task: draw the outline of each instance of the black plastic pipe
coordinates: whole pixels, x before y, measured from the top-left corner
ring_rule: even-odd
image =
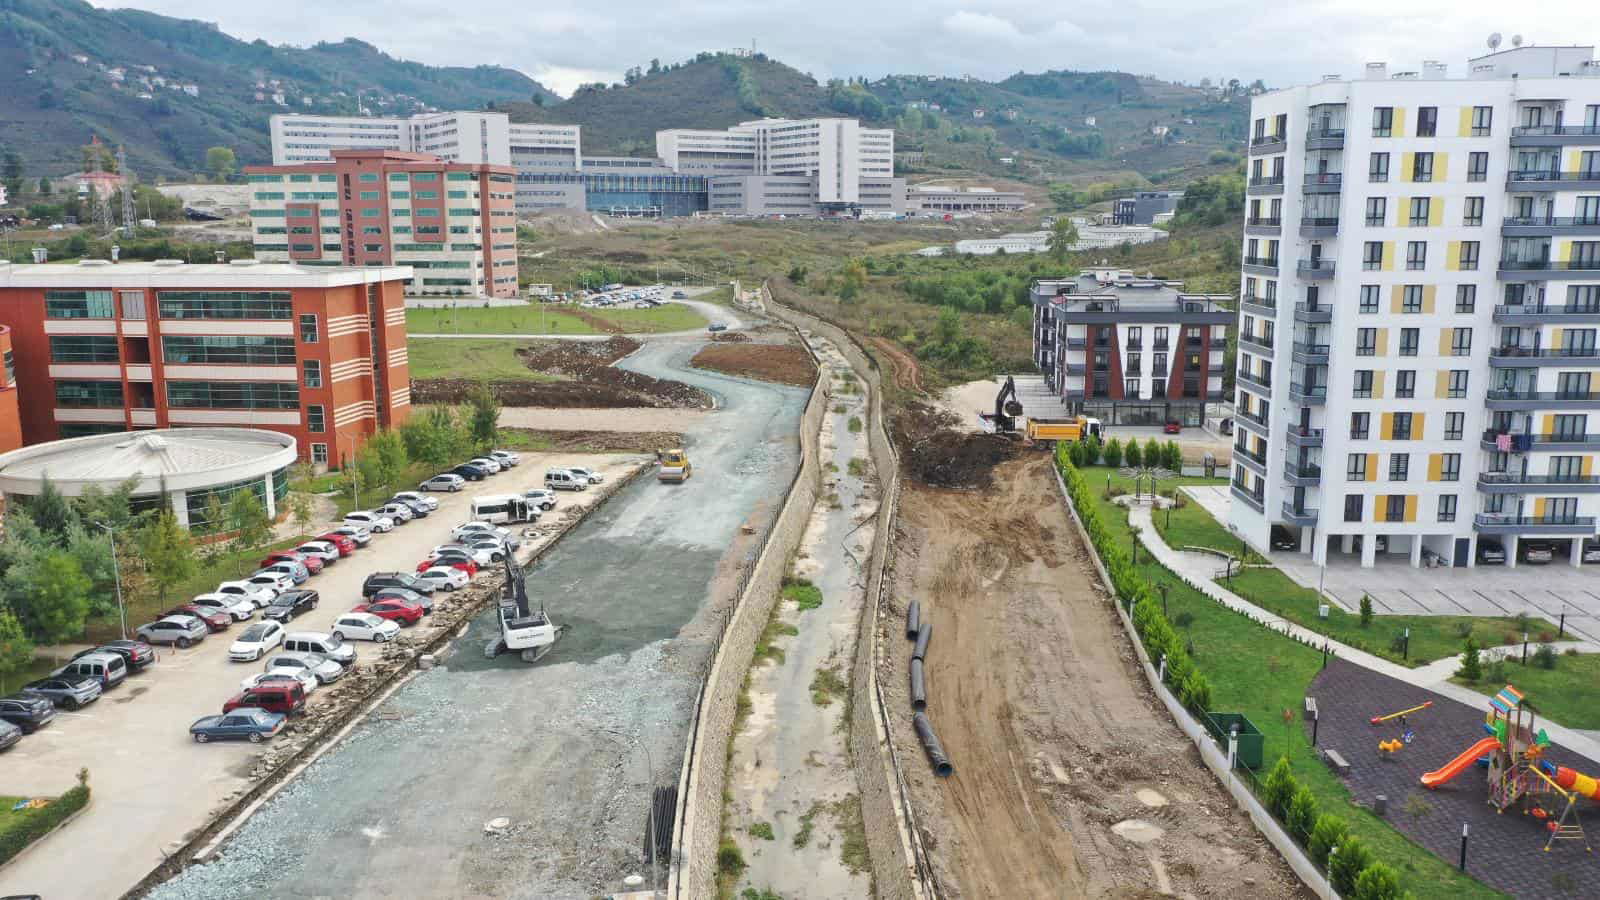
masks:
[[[931,636],[931,623],[921,623],[919,630],[916,637],[916,642],[913,654],[913,659],[921,660],[925,658]]]
[[[926,686],[923,659],[912,659],[910,667],[910,687],[912,708],[918,712],[926,709]]]
[[[935,733],[925,713],[919,712],[914,714],[913,721],[914,727],[936,775],[940,777],[948,777],[953,774],[954,769]]]
[[[912,600],[909,606],[907,615],[906,632],[907,639],[915,639],[918,635],[920,623],[920,601]]]

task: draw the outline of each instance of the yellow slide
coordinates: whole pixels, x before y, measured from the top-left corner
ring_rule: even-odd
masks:
[[[1419,778],[1422,785],[1430,789],[1434,789],[1452,780],[1482,756],[1499,748],[1499,740],[1494,737],[1485,737],[1438,770],[1425,773]]]

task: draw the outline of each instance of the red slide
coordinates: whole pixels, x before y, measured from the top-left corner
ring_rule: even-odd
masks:
[[[1474,763],[1477,759],[1498,748],[1500,743],[1496,737],[1485,737],[1438,770],[1424,773],[1419,780],[1423,786],[1432,789],[1449,782]]]

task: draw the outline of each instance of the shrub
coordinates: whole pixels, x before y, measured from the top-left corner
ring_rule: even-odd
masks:
[[[717,864],[719,873],[730,878],[736,878],[747,868],[740,849],[732,840],[724,840],[719,847],[717,855]]]
[[[1104,447],[1102,453],[1102,460],[1105,465],[1112,467],[1120,467],[1123,459],[1123,452],[1121,443],[1118,439],[1112,438]]]
[[[1484,669],[1485,679],[1490,683],[1505,683],[1509,681],[1506,661],[1502,658],[1494,658]]]
[[[1533,654],[1534,663],[1541,668],[1551,670],[1555,668],[1558,660],[1558,656],[1553,646],[1548,643],[1542,643]]]
[[[1085,465],[1091,466],[1099,464],[1102,457],[1103,450],[1100,439],[1091,435],[1085,440],[1081,442],[1084,449],[1084,453]]]
[[[1354,890],[1355,884],[1360,875],[1372,862],[1371,854],[1359,837],[1349,836],[1330,857],[1329,876],[1336,891],[1343,895],[1347,895]]]
[[[1374,614],[1372,602],[1370,596],[1364,593],[1360,601],[1359,612],[1360,610],[1360,624],[1362,628],[1366,628],[1370,626]]]
[[[753,837],[764,840],[770,841],[775,839],[774,831],[770,823],[764,822],[758,822],[750,825],[747,832]]]
[[[1143,463],[1143,454],[1137,441],[1130,438],[1123,453],[1125,464],[1130,467],[1140,467]]]
[[[1478,645],[1474,638],[1469,636],[1465,641],[1461,665],[1456,674],[1470,683],[1474,683],[1482,678],[1482,669]]]
[[[1473,628],[1473,624],[1470,620],[1455,623],[1454,629],[1458,637],[1464,640],[1472,635]]]
[[[1143,458],[1146,466],[1161,466],[1165,459],[1163,450],[1159,442],[1154,437],[1150,437],[1146,442],[1143,448]]]
[[[1315,864],[1321,869],[1326,868],[1330,851],[1335,847],[1342,845],[1347,840],[1348,830],[1343,820],[1330,813],[1322,813],[1317,819],[1308,842],[1308,850]]]
[[[1287,756],[1281,756],[1269,774],[1265,786],[1265,802],[1270,812],[1279,819],[1284,819],[1290,803],[1299,786],[1292,773]]]
[[[1392,867],[1380,862],[1373,862],[1360,872],[1355,882],[1351,900],[1398,900],[1403,896],[1398,873]]]
[[[1285,818],[1285,824],[1293,836],[1303,843],[1308,842],[1318,816],[1318,806],[1316,798],[1310,788],[1301,784],[1291,798]]]
[[[1187,629],[1194,623],[1194,615],[1188,611],[1181,611],[1173,619],[1175,625],[1180,628]]]
[[[85,771],[79,771],[79,785],[68,790],[43,809],[32,811],[18,819],[12,826],[0,833],[0,865],[10,860],[32,843],[42,837],[88,803],[90,795]]]
[[[1175,473],[1180,473],[1183,462],[1183,456],[1181,450],[1175,441],[1169,440],[1166,445],[1164,466]]]

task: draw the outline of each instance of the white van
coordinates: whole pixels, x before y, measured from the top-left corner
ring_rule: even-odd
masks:
[[[564,469],[551,469],[546,472],[544,480],[545,487],[554,490],[571,490],[582,491],[587,489],[590,482],[586,477],[580,477]]]
[[[290,632],[284,639],[282,649],[286,651],[320,654],[338,663],[343,667],[348,668],[356,663],[356,654],[354,648],[343,640],[341,636],[327,633],[309,632]]]
[[[534,522],[538,520],[540,513],[537,503],[521,496],[508,494],[479,497],[473,499],[471,515],[474,520],[496,524],[507,523]]]

